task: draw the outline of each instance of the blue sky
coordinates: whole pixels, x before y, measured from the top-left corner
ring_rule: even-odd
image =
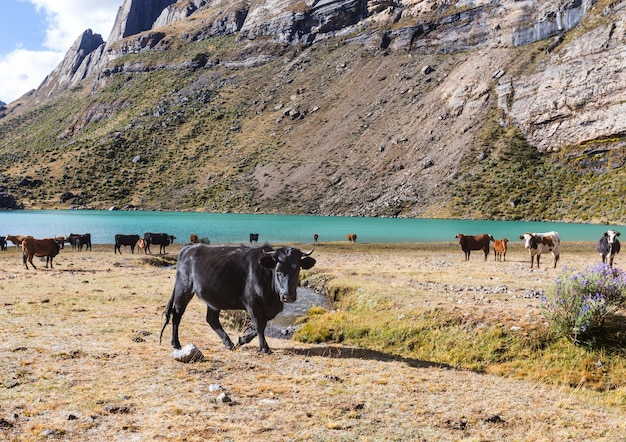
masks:
[[[85,30],[90,29],[95,33],[100,33],[105,41],[108,37],[118,10],[124,0],[1,0],[0,5],[0,100],[9,103],[29,91],[38,87],[44,79],[60,62],[69,48]]]

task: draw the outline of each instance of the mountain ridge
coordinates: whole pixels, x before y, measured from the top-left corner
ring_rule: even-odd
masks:
[[[69,192],[76,196],[66,200],[78,207],[120,206],[163,209],[253,211],[377,216],[443,216],[513,219],[547,217],[561,220],[624,221],[624,212],[598,209],[598,189],[587,207],[579,208],[585,197],[562,201],[548,212],[537,209],[537,201],[549,198],[551,192],[584,195],[608,179],[612,193],[618,191],[623,165],[624,127],[623,96],[626,89],[620,76],[624,63],[624,2],[594,1],[510,2],[506,1],[414,2],[353,1],[301,2],[288,1],[211,3],[197,0],[170,2],[157,13],[152,11],[153,26],[136,26],[137,33],[103,42],[79,62],[73,49],[60,66],[70,66],[50,75],[41,87],[4,111],[0,123],[6,125],[35,110],[41,103],[74,92],[93,99],[64,121],[65,126],[48,145],[78,141],[115,148],[115,137],[130,136],[134,122],[141,122],[143,135],[131,134],[157,146],[159,137],[173,141],[182,137],[155,129],[149,118],[171,119],[159,124],[171,127],[195,126],[185,136],[195,148],[178,148],[183,157],[221,158],[221,169],[204,163],[195,174],[179,166],[186,178],[164,186],[175,197],[159,200],[145,191],[155,183],[127,186],[125,198],[86,189],[75,178],[65,191],[57,177],[57,189],[38,202],[32,191],[16,185],[21,172],[14,167],[3,171],[7,193],[25,194],[29,206],[56,205],[57,195]],[[534,162],[522,164],[561,181],[540,186],[515,176],[501,178],[495,168],[503,151],[519,144],[518,150],[507,155],[525,162],[534,149],[542,153]],[[146,77],[169,74],[179,77],[180,90],[164,92],[154,103],[134,97],[124,86],[143,87]],[[228,125],[223,115],[210,130],[191,122],[217,102],[237,115]],[[157,168],[153,160],[164,161],[144,146],[126,161],[141,156],[146,163],[132,163],[134,168]],[[111,91],[114,83],[126,97],[108,102],[93,98]],[[188,103],[199,94],[205,107],[191,111]],[[187,154],[201,144],[214,146],[202,155]],[[127,0],[119,11],[131,11],[138,0]],[[115,26],[133,21],[120,12]],[[103,133],[88,132],[97,125],[110,125]],[[0,144],[6,159],[13,153],[7,143]],[[111,118],[129,115],[114,128]],[[486,176],[483,183],[473,182],[476,175]],[[167,114],[177,108],[178,118]],[[487,183],[500,189],[499,196]]]

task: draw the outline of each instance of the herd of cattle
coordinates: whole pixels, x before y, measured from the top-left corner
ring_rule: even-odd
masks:
[[[189,302],[196,295],[207,304],[206,320],[228,349],[248,343],[257,335],[259,339],[259,350],[264,353],[271,352],[264,335],[267,323],[283,310],[283,304],[296,301],[300,269],[311,269],[317,262],[310,256],[313,251],[305,252],[293,247],[280,247],[275,249],[266,244],[260,247],[210,246],[199,241],[197,235],[191,234],[190,243],[179,251],[174,288],[164,314],[165,319],[160,337],[171,320],[172,326],[171,346],[180,350],[179,325]],[[67,241],[77,251],[91,249],[91,234],[71,234],[67,237],[36,239],[31,236],[8,235],[0,238],[1,249],[6,250],[6,239],[22,247],[24,266],[28,269],[27,261],[35,268],[32,262],[34,256],[46,258],[46,267],[52,267],[52,260]],[[531,257],[531,269],[535,260],[539,268],[541,253],[553,253],[555,268],[559,259],[560,236],[556,231],[544,233],[526,233],[519,235]],[[494,260],[505,261],[508,243],[507,237],[496,241],[490,234],[466,235],[458,233],[456,237],[468,261],[472,250],[482,250],[487,261],[490,250],[490,243],[494,242]],[[146,232],[144,236],[116,234],[114,253],[121,253],[121,246],[130,247],[133,254],[135,247],[143,248],[144,253],[150,253],[150,245],[160,245],[159,253],[165,253],[165,247],[174,241],[174,235]],[[236,346],[224,330],[219,320],[220,310],[246,310],[254,325],[253,330],[238,338]],[[609,229],[598,242],[597,249],[604,263],[608,259],[611,266],[615,255],[620,251],[619,232]],[[250,234],[250,244],[258,242],[258,234]],[[356,234],[349,234],[346,239],[351,242],[356,242]],[[314,243],[319,238],[316,233]]]
[[[561,239],[559,234],[555,231],[543,233],[525,233],[519,236],[520,240],[524,241],[524,246],[529,252],[531,259],[531,267],[532,269],[536,258],[537,267],[540,267],[540,258],[542,253],[552,253],[554,260],[554,268],[557,264],[560,256],[560,245]],[[465,256],[465,261],[469,261],[471,250],[483,250],[485,262],[490,252],[490,243],[494,242],[494,260],[499,261],[506,260],[506,254],[509,240],[506,238],[495,240],[492,235],[487,234],[471,235],[466,235],[459,233],[456,237]],[[609,262],[610,266],[613,266],[614,256],[619,253],[621,246],[617,237],[620,236],[620,232],[611,229],[605,232],[598,242],[596,248],[601,257],[603,263]]]
[[[31,236],[15,235],[0,236],[0,250],[7,250],[7,240],[23,249],[23,257],[24,266],[28,269],[27,261],[35,268],[32,262],[33,257],[46,257],[46,267],[52,267],[52,260],[67,243],[71,245],[72,249],[77,251],[88,250],[92,248],[91,233],[79,234],[70,233],[67,237],[36,239]],[[165,248],[174,242],[176,236],[165,233],[157,233],[147,232],[142,236],[135,234],[116,234],[114,240],[114,253],[121,253],[121,246],[130,247],[131,253],[143,250],[144,254],[152,253],[151,246],[158,245],[160,254],[165,253]],[[485,262],[490,252],[490,245],[493,241],[494,257],[495,261],[506,261],[506,255],[509,241],[507,238],[495,239],[490,234],[468,235],[458,233],[456,237],[465,256],[465,261],[469,261],[471,251],[483,250]],[[555,268],[559,260],[561,238],[557,231],[542,233],[525,233],[519,236],[531,256],[531,269],[536,261],[538,268],[540,264],[540,258],[543,253],[553,253]],[[597,244],[597,251],[600,255],[603,262],[608,262],[612,266],[616,254],[620,251],[619,232],[611,229],[605,232]],[[259,233],[250,233],[249,244],[258,244]],[[352,243],[356,242],[357,234],[346,234],[346,240]],[[198,235],[190,234],[190,243],[199,243]],[[317,243],[319,236],[314,234],[314,242]]]
[[[79,234],[70,233],[67,237],[63,236],[52,238],[37,239],[28,235],[14,235],[0,236],[0,250],[7,250],[7,241],[11,242],[18,248],[22,247],[23,257],[24,268],[29,269],[28,264],[29,262],[34,269],[33,257],[37,257],[46,258],[46,268],[53,268],[53,259],[64,247],[66,243],[71,245],[72,249],[81,252],[83,249],[92,251],[91,233]],[[142,238],[138,235],[131,235],[115,234],[114,253],[121,253],[120,249],[122,245],[131,247],[132,254],[136,246],[140,249],[144,250],[144,253],[151,253],[150,245],[159,245],[159,253],[165,253],[165,247],[174,242],[175,236],[162,233],[156,233],[146,232]]]

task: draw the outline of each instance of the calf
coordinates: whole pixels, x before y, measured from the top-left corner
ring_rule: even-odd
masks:
[[[23,263],[26,269],[28,270],[27,260],[35,270],[36,268],[32,260],[34,256],[41,257],[46,257],[46,268],[48,268],[48,263],[52,269],[53,267],[52,260],[59,253],[61,246],[58,239],[47,238],[45,239],[36,239],[31,237],[23,240],[22,244],[23,254]]]
[[[136,244],[136,245],[138,249],[138,253],[141,254],[142,250],[144,254],[147,254],[146,249],[146,243],[144,239],[145,238],[139,238]]]
[[[7,249],[6,237],[4,236],[0,236],[0,250],[2,251],[6,251]]]
[[[533,268],[535,255],[538,269],[540,265],[540,257],[542,253],[551,252],[554,258],[554,267],[555,269],[560,256],[560,237],[557,231],[550,231],[552,232],[540,233],[525,233],[520,236],[520,240],[524,240],[525,248],[528,250],[531,257],[531,268]]]
[[[465,261],[469,261],[470,257],[471,250],[481,250],[484,252],[485,262],[487,259],[489,254],[489,250],[490,242],[493,241],[493,237],[489,234],[469,235],[465,235],[460,233],[455,236],[460,244],[465,256]]]
[[[601,256],[603,264],[606,263],[607,257],[609,258],[609,263],[612,268],[613,265],[614,256],[619,253],[621,246],[619,241],[616,237],[620,236],[620,232],[613,230],[608,230],[598,242],[597,247],[597,251]]]
[[[506,238],[504,238],[500,240],[494,240],[494,257],[495,261],[506,261],[506,258],[505,258],[508,246],[508,241],[510,241]]]

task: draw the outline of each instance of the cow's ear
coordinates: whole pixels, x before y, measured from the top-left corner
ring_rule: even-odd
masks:
[[[259,259],[259,263],[264,267],[270,269],[276,268],[277,262],[273,257],[268,255],[264,255]]]
[[[519,239],[522,240],[524,240],[524,235],[520,235]]]
[[[622,233],[618,232],[617,231],[616,236],[620,236],[621,234]]]
[[[315,265],[316,261],[316,260],[310,257],[303,257],[300,262],[300,266],[301,268],[306,270],[311,268]]]

